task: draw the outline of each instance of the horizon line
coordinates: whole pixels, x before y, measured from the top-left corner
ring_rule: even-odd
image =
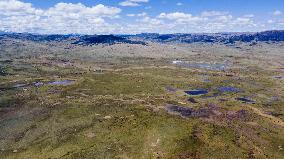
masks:
[[[256,31],[238,32],[239,31],[233,32],[235,31],[229,32],[199,32],[193,33],[195,32],[179,33],[166,33],[148,32],[144,32],[133,34],[129,33],[131,34],[124,33],[126,34],[115,34],[111,33],[99,34],[88,34],[72,33],[68,34],[50,33],[42,33],[24,32],[17,32],[1,31],[0,29],[0,35],[3,34],[23,34],[40,35],[80,35],[84,36],[91,35],[132,35],[149,34],[153,34],[166,35],[183,34],[224,34],[243,33],[259,33],[271,31],[284,31],[284,29],[273,29],[271,30]]]

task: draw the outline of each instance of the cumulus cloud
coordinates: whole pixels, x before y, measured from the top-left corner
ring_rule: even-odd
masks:
[[[175,5],[180,6],[184,5],[182,4],[184,3],[179,2]]]
[[[0,0],[0,17],[2,22],[0,26],[1,30],[17,32],[29,32],[52,33],[80,33],[103,32],[112,26],[105,21],[105,18],[111,19],[118,18],[121,9],[115,7],[111,7],[105,6],[101,4],[94,6],[88,7],[80,3],[75,4],[69,3],[59,3],[52,7],[44,10],[35,8],[29,3],[25,3],[18,0]]]
[[[127,14],[128,17],[135,17],[137,15],[135,14]]]
[[[150,1],[148,0],[125,0],[127,1],[123,1],[119,3],[120,6],[131,7],[140,6],[142,2],[143,3],[146,3]]]
[[[71,33],[90,34],[116,34],[149,32],[170,33],[211,32],[236,31],[256,31],[268,29],[283,29],[284,23],[282,16],[275,16],[270,19],[272,20],[265,19],[262,21],[255,21],[259,18],[252,14],[248,14],[241,16],[234,16],[230,12],[216,11],[205,11],[198,14],[192,14],[188,12],[175,12],[159,13],[153,16],[153,13],[137,12],[130,13],[125,16],[120,15],[122,10],[120,8],[107,6],[101,4],[93,6],[86,6],[81,3],[58,3],[51,7],[46,9],[36,8],[30,3],[26,3],[19,0],[0,0],[0,31],[25,32],[52,34],[67,34]],[[148,2],[148,0],[125,0],[139,4]],[[117,18],[126,18],[122,20]]]
[[[127,14],[128,17],[135,17],[135,16],[139,17],[143,17],[147,16],[147,13],[145,12],[141,12],[143,13],[133,14]]]
[[[201,13],[202,18],[203,17],[207,17],[220,16],[226,15],[229,13],[227,12],[213,11],[205,11]]]
[[[272,15],[277,16],[282,15],[282,12],[279,10],[275,10],[272,14]]]
[[[166,13],[162,13],[157,16],[157,18],[164,20],[166,25],[171,24],[168,28],[170,28],[170,27],[181,31],[178,32],[210,32],[233,31],[239,31],[252,30],[256,28],[258,24],[255,23],[253,15],[246,15],[239,17],[232,17],[234,16],[228,13],[230,12],[210,11],[205,11],[201,13],[199,14],[201,15],[193,15],[188,13],[178,12]]]
[[[20,1],[16,0],[1,0],[0,3],[0,14],[3,16],[18,16],[35,15],[39,15],[43,13],[43,11],[42,10],[33,8],[31,3],[24,3]]]
[[[161,13],[158,17],[158,18],[172,20],[176,21],[178,23],[195,23],[199,21],[202,21],[202,18],[201,17],[193,16],[190,14],[185,13],[181,12],[175,12],[171,13]]]
[[[251,18],[255,17],[255,15],[253,14],[247,14],[245,15],[244,16],[244,17]]]

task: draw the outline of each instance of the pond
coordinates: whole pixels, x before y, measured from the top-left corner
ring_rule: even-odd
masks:
[[[172,63],[178,66],[186,68],[198,68],[212,70],[216,70],[220,71],[221,70],[225,70],[226,68],[226,64],[220,63],[212,63],[200,62],[196,62],[180,61],[173,61]]]
[[[280,76],[274,76],[275,79],[282,79],[284,77]]]
[[[16,84],[12,87],[15,88],[19,88],[28,86],[28,84]]]
[[[38,87],[44,85],[44,83],[42,82],[34,82],[34,84],[33,82],[34,86]]]
[[[189,95],[203,95],[208,94],[208,91],[204,89],[194,89],[196,90],[192,90],[184,91],[184,92]]]
[[[59,81],[49,82],[48,85],[66,85],[74,83],[74,81],[72,80],[62,80],[64,81]]]
[[[236,98],[236,100],[241,101],[244,103],[250,103],[255,104],[255,101],[242,97],[240,98]]]
[[[0,65],[0,76],[4,76],[8,75],[4,68],[3,69]]]

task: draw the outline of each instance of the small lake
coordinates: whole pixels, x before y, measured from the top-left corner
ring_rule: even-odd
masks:
[[[284,77],[282,76],[274,76],[275,79],[282,79]]]
[[[42,82],[34,82],[33,85],[37,87],[44,85],[44,83]]]
[[[12,87],[14,88],[20,88],[28,86],[28,84],[17,84]]]
[[[195,95],[195,96],[199,95],[203,95],[208,94],[208,91],[204,89],[194,89],[196,90],[192,90],[184,91],[184,92],[189,95]]]
[[[240,98],[236,98],[236,100],[241,101],[245,103],[250,103],[255,104],[255,101],[251,100],[247,98],[242,97]]]
[[[49,82],[48,85],[68,85],[74,83],[74,80],[62,80],[64,81],[59,81]]]
[[[197,62],[199,63],[195,62],[181,61],[173,61],[173,65],[174,64],[181,67],[188,68],[198,68],[212,70],[216,70],[220,71],[221,70],[225,70],[226,68],[226,64],[220,63],[213,63]]]

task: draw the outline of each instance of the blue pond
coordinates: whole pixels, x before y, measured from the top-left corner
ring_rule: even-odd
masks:
[[[27,86],[27,84],[17,84],[12,87],[16,88],[19,88]]]
[[[194,90],[184,91],[186,94],[191,95],[201,95],[208,94],[208,91],[203,89],[198,89]]]
[[[181,61],[174,63],[173,61],[173,63],[181,67],[190,68],[198,68],[212,70],[225,70],[226,68],[226,64],[220,63],[205,63],[203,62],[197,63],[185,61]]]
[[[223,86],[218,88],[219,91],[224,93],[225,92],[240,92],[240,89],[233,87],[227,86]]]
[[[44,83],[42,82],[36,82],[35,81],[34,86],[38,87],[44,85]]]
[[[245,98],[237,98],[235,99],[243,102],[246,103],[250,103],[255,104],[255,101]]]
[[[278,79],[282,79],[284,77],[280,76],[275,76],[274,78]]]
[[[66,85],[71,84],[75,81],[71,80],[64,80],[62,81],[57,81],[47,83],[50,85]]]

